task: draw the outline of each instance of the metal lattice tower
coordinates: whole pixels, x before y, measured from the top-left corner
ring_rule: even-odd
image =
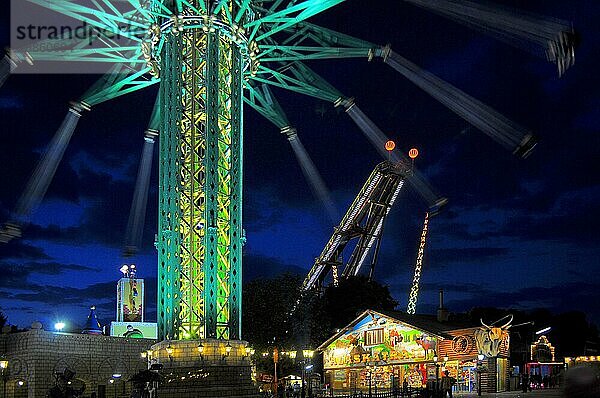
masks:
[[[412,285],[409,295],[409,299],[407,309],[407,314],[416,314],[416,306],[418,295],[419,290],[419,286],[422,270],[424,254],[426,243],[428,231],[429,217],[429,212],[426,212],[421,235],[419,245],[416,261]]]
[[[159,228],[157,247],[159,251],[159,302],[158,312],[161,337],[178,339],[201,338],[237,339],[241,338],[241,311],[242,187],[242,72],[249,64],[249,59],[232,37],[232,27],[224,23],[208,31],[200,27],[169,31],[162,52],[160,96],[161,100],[162,118],[160,147]]]

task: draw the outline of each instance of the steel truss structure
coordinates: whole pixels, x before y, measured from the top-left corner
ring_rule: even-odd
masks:
[[[27,63],[55,61],[90,62],[111,62],[114,68],[80,99],[86,109],[122,95],[160,84],[158,108],[150,128],[159,130],[160,155],[159,218],[157,245],[159,260],[158,305],[159,339],[233,338],[241,338],[241,248],[245,240],[242,225],[242,158],[243,136],[242,120],[243,102],[255,109],[289,136],[293,128],[268,87],[276,87],[315,97],[343,107],[379,151],[387,138],[358,107],[353,99],[342,94],[302,62],[309,60],[358,57],[368,59],[381,58],[411,80],[413,74],[390,49],[309,23],[308,19],[343,2],[338,0],[102,0],[87,2],[77,0],[26,0],[88,24],[95,31],[108,32],[129,40],[117,41],[105,36],[91,51],[86,40],[67,38],[53,45],[10,50],[0,65],[0,85],[4,81],[6,72]],[[393,154],[393,163],[383,162],[376,170],[311,271],[305,287],[322,282],[327,269],[337,270],[343,248],[351,239],[359,238],[356,249],[342,275],[357,274],[373,244],[377,252],[384,220],[404,180],[416,187],[431,207],[443,203],[415,169],[409,176],[401,164],[402,158]],[[529,135],[517,133],[508,143],[518,153],[527,153],[534,144]],[[462,109],[481,105],[452,90],[458,105],[439,100],[463,117]],[[18,236],[20,231],[5,225],[7,239]],[[439,82],[431,79],[422,88],[428,90]]]
[[[403,163],[384,161],[376,166],[337,227],[303,282],[302,289],[320,288],[331,270],[335,286],[339,279],[339,268],[343,266],[341,277],[346,278],[357,275],[372,250],[372,255],[369,272],[369,279],[372,278],[377,259],[386,218],[398,195],[403,186],[405,179],[411,172],[410,167]],[[344,251],[353,240],[357,241],[348,260],[345,265],[342,256]]]
[[[407,314],[416,314],[416,307],[418,296],[420,280],[422,272],[423,262],[429,227],[429,220],[430,222],[429,212],[426,212],[420,237],[419,246],[417,254],[412,285],[410,290],[407,308]]]

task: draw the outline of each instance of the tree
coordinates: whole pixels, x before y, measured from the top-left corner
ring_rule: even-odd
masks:
[[[362,277],[341,280],[338,287],[328,286],[321,295],[316,289],[301,293],[302,277],[290,274],[284,274],[274,278],[252,280],[243,286],[243,338],[251,343],[256,350],[255,358],[259,371],[273,373],[272,349],[277,346],[280,350],[299,350],[311,347],[315,348],[332,336],[338,328],[346,326],[361,312],[367,309],[380,310],[393,310],[398,303],[391,297],[388,287]],[[287,357],[281,355],[278,370],[280,376],[297,372],[297,365]],[[268,352],[269,356],[263,357],[262,352]]]
[[[302,281],[301,276],[290,274],[284,274],[273,278],[256,279],[245,284],[243,288],[242,319],[243,323],[243,338],[253,344],[257,351],[266,349],[271,346],[282,346],[288,344],[288,324],[287,320],[296,302],[300,296],[299,291]]]
[[[332,329],[340,328],[345,326],[358,316],[362,312],[367,309],[376,310],[392,310],[399,304],[391,295],[387,286],[382,285],[375,281],[369,281],[366,277],[360,276],[340,280],[338,288],[331,285],[326,288],[322,302],[324,306],[324,314],[329,319]]]
[[[8,318],[1,310],[0,313],[0,331],[6,324],[7,326]]]

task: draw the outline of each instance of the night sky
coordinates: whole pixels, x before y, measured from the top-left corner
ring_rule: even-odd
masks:
[[[530,158],[519,160],[380,61],[354,60],[312,61],[308,64],[346,95],[355,97],[362,110],[405,151],[416,146],[421,154],[416,162],[439,193],[450,199],[446,210],[432,220],[417,312],[432,313],[437,305],[437,290],[445,289],[446,305],[452,311],[465,311],[476,305],[521,309],[547,308],[555,312],[582,310],[598,325],[600,321],[598,304],[600,243],[597,224],[600,219],[600,87],[598,73],[600,26],[600,3],[593,1],[505,1],[509,5],[571,21],[583,38],[573,67],[559,79],[555,65],[444,18],[399,1],[383,0],[372,2],[349,0],[312,20],[321,25],[380,44],[391,43],[393,50],[484,102],[537,134],[541,141]],[[82,118],[45,199],[21,239],[0,247],[0,308],[12,323],[26,328],[36,319],[48,326],[61,319],[75,326],[83,324],[90,305],[95,304],[102,324],[115,319],[115,285],[122,263],[134,261],[148,284],[147,319],[155,320],[157,256],[153,244],[157,221],[157,149],[152,178],[143,249],[132,261],[120,256],[143,139],[157,87],[99,105]],[[251,109],[245,108],[244,221],[248,242],[244,249],[244,276],[247,280],[290,271],[305,274],[329,238],[333,226],[307,184],[288,143],[279,130]],[[78,99],[99,76],[79,75],[13,75],[0,90],[0,221],[5,222],[43,150],[66,114],[68,100]],[[346,114],[319,100],[273,89],[328,186],[340,213],[344,213],[375,165],[382,159]],[[425,204],[411,189],[403,189],[386,223],[376,279],[388,285],[403,311],[406,307]],[[9,45],[9,14],[6,0],[0,7],[0,45]]]

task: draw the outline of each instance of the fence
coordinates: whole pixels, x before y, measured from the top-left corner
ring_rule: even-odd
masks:
[[[406,389],[399,389],[391,391],[379,392],[369,391],[362,391],[343,393],[337,393],[329,391],[313,395],[316,398],[326,398],[330,397],[339,398],[428,398],[433,397],[433,391],[425,388],[414,388],[410,387]]]

